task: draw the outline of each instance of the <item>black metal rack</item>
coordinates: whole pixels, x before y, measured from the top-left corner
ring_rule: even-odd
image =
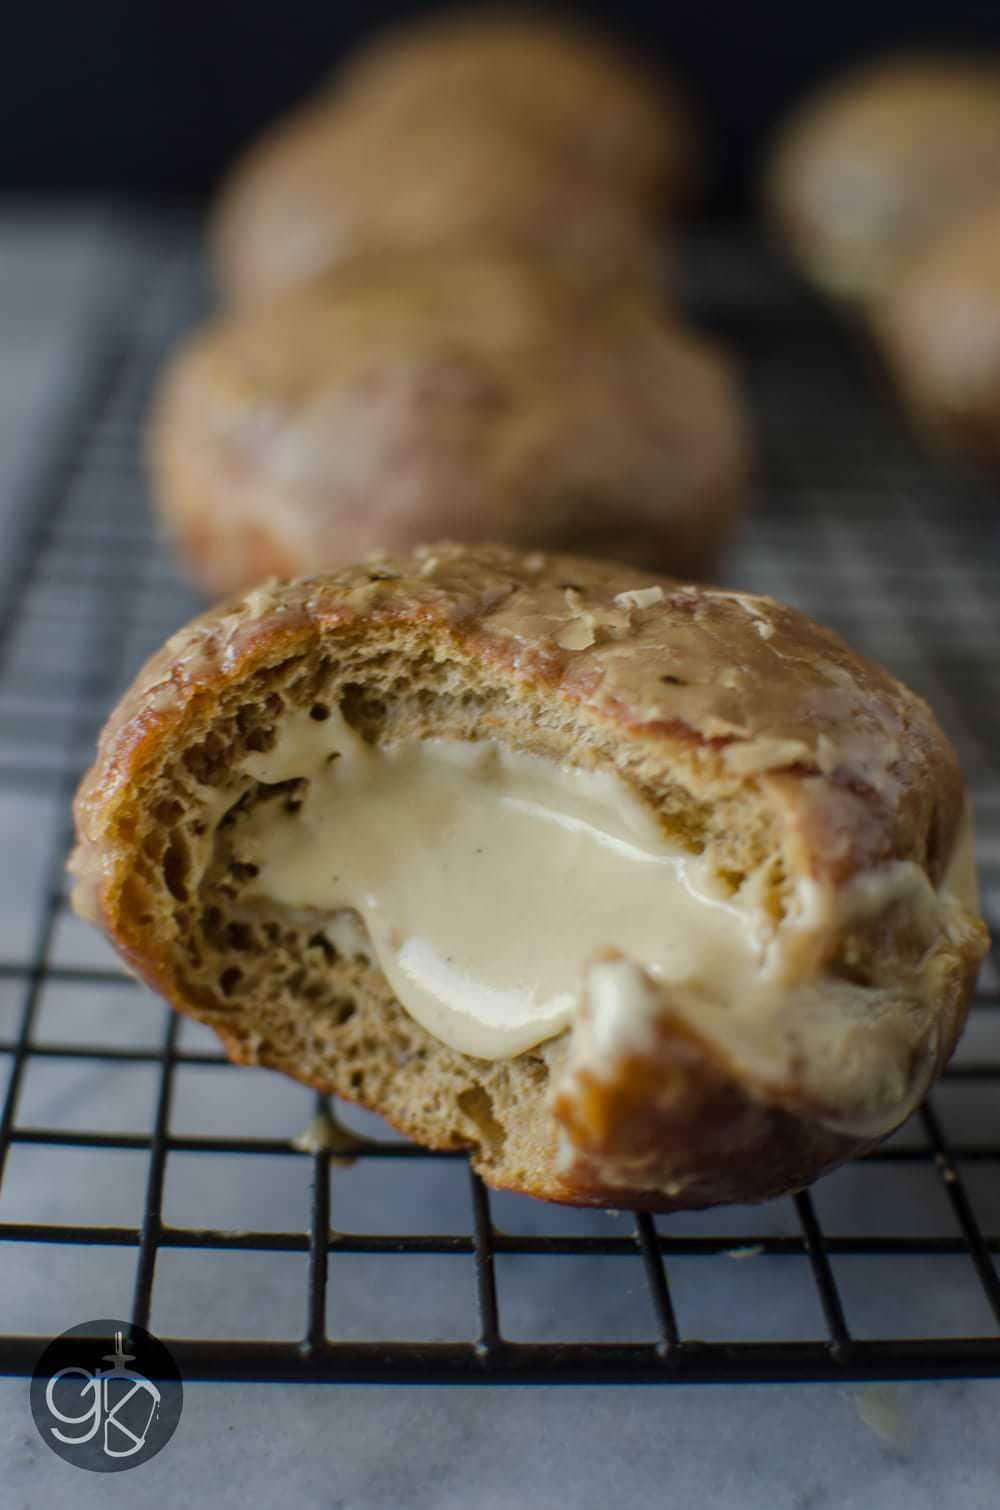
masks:
[[[53,797],[58,815],[37,885],[33,940],[24,957],[0,960],[0,1058],[10,1068],[0,1125],[0,1169],[17,1148],[133,1152],[147,1159],[143,1213],[137,1225],[4,1220],[0,1199],[0,1262],[20,1244],[82,1245],[135,1252],[132,1319],[149,1324],[159,1258],[171,1250],[299,1254],[307,1266],[299,1334],[285,1340],[165,1337],[185,1377],[392,1382],[654,1382],[887,1379],[1000,1374],[1000,1232],[980,1210],[983,1189],[1000,1188],[1000,1102],[986,1097],[973,1137],[951,1130],[952,1089],[1000,1091],[1000,1054],[963,1051],[905,1133],[855,1168],[890,1191],[909,1169],[933,1170],[945,1198],[942,1221],[908,1230],[837,1231],[822,1215],[819,1193],[794,1197],[794,1226],[776,1233],[758,1211],[740,1212],[741,1231],[722,1231],[708,1219],[620,1218],[605,1231],[509,1231],[495,1218],[495,1198],[468,1172],[467,1231],[435,1232],[433,1204],[423,1234],[337,1230],[337,1160],[327,1153],[303,1154],[286,1138],[186,1133],[171,1125],[175,1088],[192,1067],[224,1065],[221,1055],[185,1047],[177,1018],[139,997],[139,986],[117,970],[59,963],[52,942],[68,908],[63,866],[69,836],[68,802],[102,716],[136,664],[195,607],[153,538],[144,500],[138,440],[148,389],[166,345],[200,308],[195,241],[188,225],[153,217],[117,227],[130,242],[130,275],[94,322],[92,368],[21,500],[18,549],[8,557],[0,601],[0,793]],[[998,500],[979,484],[936,469],[913,451],[879,387],[864,347],[790,285],[759,251],[738,238],[700,240],[690,261],[690,302],[742,354],[763,440],[762,497],[730,573],[735,582],[791,599],[839,629],[929,696],[960,748],[978,809],[983,880],[988,908],[1000,880],[1000,634]],[[474,1266],[478,1335],[465,1341],[346,1339],[328,1335],[326,1295],[343,1257],[393,1257],[404,1289],[412,1255]],[[509,1259],[626,1259],[648,1293],[652,1323],[647,1340],[509,1340],[499,1266]],[[164,1182],[171,1157],[196,1153],[312,1161],[311,1200],[298,1231],[178,1226],[163,1219]],[[675,1298],[676,1265],[726,1256],[807,1269],[822,1319],[814,1334],[754,1337],[753,1311],[767,1306],[752,1264],[726,1272],[746,1279],[749,1325],[737,1336],[698,1341]],[[29,1124],[19,1110],[28,1067],[43,1060],[154,1067],[157,1080],[153,1124],[142,1133]],[[54,985],[103,993],[136,993],[136,1012],[164,1011],[160,1042],[146,1047],[37,1038],[41,993]],[[855,1259],[878,1259],[919,1281],[927,1311],[919,1336],[885,1335],[855,1326],[841,1266]],[[967,1268],[989,1320],[977,1331],[936,1324],[933,1263],[947,1259]],[[357,1171],[371,1178],[384,1162],[460,1160],[383,1137],[360,1146]],[[47,1338],[13,1329],[0,1337],[0,1371],[29,1372]],[[986,965],[972,1022],[1000,1025],[997,963]]]

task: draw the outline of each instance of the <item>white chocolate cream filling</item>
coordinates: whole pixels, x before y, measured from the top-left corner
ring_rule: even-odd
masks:
[[[804,880],[777,935],[752,880],[733,895],[707,862],[671,841],[650,811],[613,772],[578,769],[493,744],[440,738],[405,740],[383,748],[367,745],[334,709],[324,719],[297,712],[282,719],[274,749],[242,758],[242,773],[266,785],[305,777],[309,787],[294,801],[259,801],[232,832],[235,856],[258,871],[243,895],[314,913],[342,954],[366,948],[352,917],[362,919],[377,963],[404,1009],[438,1039],[464,1053],[487,1059],[514,1056],[564,1031],[579,1008],[589,963],[604,950],[614,950],[687,999],[759,1018],[761,1001],[784,998],[785,948],[820,922],[824,902]],[[845,901],[851,918],[874,914],[895,898],[934,908],[948,906],[916,865],[892,866]],[[643,1016],[618,1003],[614,1016]],[[960,891],[968,890],[965,860]]]

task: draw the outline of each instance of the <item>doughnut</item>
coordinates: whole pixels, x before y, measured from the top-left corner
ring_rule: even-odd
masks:
[[[1000,190],[995,200],[912,257],[876,313],[873,331],[899,395],[917,433],[930,445],[994,467],[1000,464]]]
[[[749,427],[736,377],[715,345],[676,324],[645,285],[626,280],[595,289],[587,274],[534,257],[502,253],[388,251],[360,258],[275,300],[225,315],[196,334],[174,358],[155,398],[149,428],[150,473],[159,513],[194,577],[212,596],[243,587],[267,575],[295,576],[359,559],[372,549],[405,549],[432,537],[573,548],[696,576],[711,567],[741,508],[749,471]]]
[[[781,128],[766,167],[764,194],[767,213],[783,248],[805,276],[827,294],[866,305],[888,293],[907,258],[986,199],[1000,193],[1000,60],[943,54],[896,55],[859,68],[807,99]]]
[[[375,43],[339,80],[278,122],[250,147],[222,187],[211,236],[218,288],[230,303],[258,301],[355,255],[383,247],[489,244],[536,250],[588,264],[599,277],[626,269],[656,279],[656,215],[682,199],[694,175],[694,131],[669,85],[656,83],[584,28],[546,18],[493,11],[434,19]]]
[[[574,162],[583,176],[654,210],[678,206],[691,196],[698,176],[698,145],[688,103],[663,68],[653,70],[634,52],[584,20],[510,7],[487,7],[439,13],[420,23],[409,22],[387,31],[348,61],[336,84],[349,108],[374,110],[404,121],[437,105],[443,96],[467,113],[490,116],[500,124],[522,130]]]
[[[261,584],[184,627],[147,664],[108,722],[75,802],[74,906],[105,931],[132,970],[177,1009],[214,1029],[234,1062],[273,1067],[316,1089],[362,1103],[427,1148],[466,1149],[488,1183],[559,1202],[665,1211],[775,1196],[870,1148],[904,1120],[945,1065],[959,1035],[986,938],[976,899],[970,820],[957,758],[926,704],[831,633],[769,598],[703,587],[581,557],[442,543],[291,583]]]

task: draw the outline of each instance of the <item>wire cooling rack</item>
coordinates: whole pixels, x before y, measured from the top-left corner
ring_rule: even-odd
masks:
[[[94,1315],[130,1315],[165,1338],[186,1377],[392,1382],[653,1382],[877,1379],[1000,1372],[1000,1002],[995,961],[987,961],[969,1032],[946,1078],[907,1127],[877,1153],[784,1202],[666,1218],[569,1211],[487,1191],[459,1156],[435,1155],[400,1141],[374,1118],[343,1108],[345,1122],[366,1137],[353,1161],[297,1151],[292,1139],[315,1108],[306,1093],[277,1077],[227,1066],[208,1035],[164,1011],[68,914],[64,872],[70,796],[104,714],[143,657],[195,609],[150,529],[141,475],[138,433],[151,381],[167,346],[201,309],[195,234],[175,219],[112,216],[104,228],[121,276],[93,311],[83,371],[9,504],[14,540],[0,579],[0,815],[8,917],[0,965],[0,1059],[8,1074],[0,1128],[0,1370],[29,1372],[48,1337]],[[697,316],[741,352],[762,437],[762,479],[755,517],[730,565],[730,580],[789,599],[833,625],[929,697],[960,748],[979,813],[981,870],[988,906],[1000,881],[1000,698],[997,498],[981,485],[934,469],[908,445],[865,350],[744,240],[708,235],[691,248],[688,296]]]

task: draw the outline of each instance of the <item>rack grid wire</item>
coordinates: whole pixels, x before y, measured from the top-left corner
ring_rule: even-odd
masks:
[[[0,1058],[9,1070],[0,1126],[0,1173],[18,1149],[86,1153],[90,1170],[110,1151],[128,1151],[146,1160],[141,1219],[135,1222],[10,1220],[0,1198],[0,1263],[22,1244],[123,1249],[134,1255],[131,1319],[150,1325],[159,1264],[172,1251],[301,1255],[305,1278],[298,1326],[286,1340],[162,1334],[186,1378],[442,1383],[835,1381],[994,1375],[1000,1372],[1000,1024],[997,961],[986,962],[968,1036],[943,1081],[902,1134],[837,1178],[861,1183],[862,1230],[843,1230],[822,1211],[824,1183],[789,1200],[790,1226],[770,1222],[767,1207],[740,1210],[722,1227],[707,1214],[675,1218],[619,1215],[602,1226],[546,1230],[545,1207],[525,1231],[504,1223],[495,1196],[468,1169],[465,1230],[437,1231],[430,1201],[425,1232],[338,1229],[339,1160],[328,1153],[300,1153],[289,1138],[178,1130],[172,1117],[179,1084],[196,1069],[227,1064],[210,1046],[188,1046],[178,1020],[117,968],[64,962],[53,944],[69,911],[63,867],[69,839],[69,801],[103,716],[142,658],[197,608],[156,539],[147,511],[140,458],[141,419],[165,349],[202,309],[197,238],[184,218],[121,216],[116,234],[130,239],[130,273],[94,324],[90,366],[17,503],[22,526],[0,583],[0,798],[52,813],[46,851],[27,866],[32,935],[28,950],[0,960]],[[722,334],[741,357],[762,442],[755,515],[729,565],[728,580],[796,603],[878,658],[930,699],[959,748],[977,808],[981,873],[988,917],[1000,886],[1000,633],[998,501],[985,485],[931,464],[910,445],[859,336],[837,325],[744,236],[707,232],[692,240],[685,260],[687,300],[700,323]],[[501,1266],[530,1259],[529,1281],[556,1259],[626,1260],[631,1285],[645,1286],[651,1324],[647,1338],[511,1339]],[[472,1266],[478,1315],[473,1336],[450,1341],[447,1318],[424,1340],[331,1336],[327,1304],[345,1259],[392,1259],[396,1292],[406,1294],[413,1259]],[[178,1224],[163,1215],[169,1162],[196,1153],[259,1161],[269,1179],[279,1161],[312,1161],[307,1208],[293,1230]],[[143,1132],[33,1123],[23,1108],[25,1077],[37,1062],[84,1063],[98,1075],[144,1067],[156,1077],[152,1118]],[[52,987],[86,990],[90,999],[135,998],[134,1011],[162,1024],[158,1041],[140,1045],[38,1035],[40,1003]],[[919,1335],[856,1326],[844,1270],[854,1260],[876,1260],[881,1292],[867,1298],[869,1318],[900,1284],[923,1298]],[[712,1259],[752,1259],[712,1271],[715,1296],[740,1287],[747,1327],[689,1327],[676,1276],[694,1260],[689,1296]],[[781,1277],[795,1263],[808,1275],[820,1321],[811,1334],[774,1335],[764,1274]],[[376,1179],[379,1167],[464,1162],[464,1156],[434,1154],[385,1135],[361,1143],[351,1179]],[[948,1260],[977,1291],[982,1326],[936,1312],[938,1263]],[[29,1372],[60,1319],[54,1307],[51,1329],[0,1334],[0,1371]],[[930,1172],[941,1200],[932,1221],[908,1185],[901,1198],[913,1221],[879,1226],[879,1212],[914,1170]],[[962,1109],[970,1097],[978,1110],[972,1136]]]

